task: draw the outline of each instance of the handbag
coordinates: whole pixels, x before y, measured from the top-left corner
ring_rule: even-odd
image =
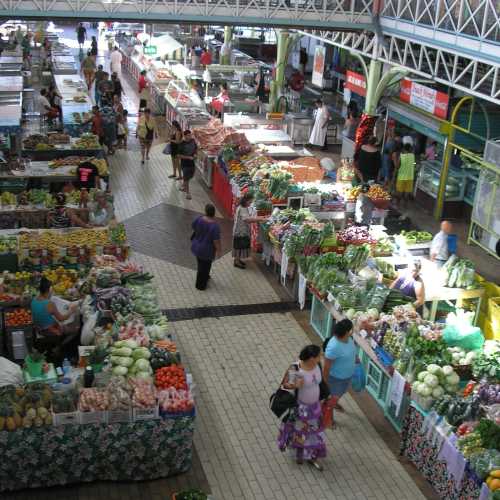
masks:
[[[163,154],[167,155],[171,155],[171,144],[169,141],[165,146],[162,152]]]
[[[321,364],[318,364],[319,367],[321,372],[321,378],[322,376],[319,386],[320,392],[319,401],[323,401],[329,398],[331,393],[328,384],[323,378],[323,373],[322,369]]]
[[[288,420],[294,410],[297,406],[297,390],[292,392],[282,388],[283,381],[276,392],[271,395],[270,400],[270,409],[278,418],[284,421]],[[299,369],[297,362],[292,364],[297,372]]]
[[[235,235],[233,238],[233,247],[235,250],[239,250],[246,249],[250,248],[250,237],[245,235],[239,236]]]
[[[355,365],[354,373],[351,380],[351,384],[352,388],[355,392],[360,392],[364,390],[366,386],[366,375],[363,367],[360,362]]]

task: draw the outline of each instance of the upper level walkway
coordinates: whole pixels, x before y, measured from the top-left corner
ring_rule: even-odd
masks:
[[[364,30],[371,29],[371,14],[373,0],[0,0],[0,18],[38,18],[54,20],[79,18],[83,20],[129,21],[192,24],[233,25],[280,27],[288,27],[342,31]]]

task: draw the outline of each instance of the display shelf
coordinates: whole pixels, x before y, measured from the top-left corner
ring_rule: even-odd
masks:
[[[396,408],[393,402],[390,401],[391,388],[392,384],[392,379],[391,377],[389,387],[387,393],[384,415],[390,422],[396,430],[397,432],[401,432],[404,422],[407,413],[411,403],[411,399],[410,395],[405,392],[403,399],[401,403],[400,410],[398,415],[396,415]]]
[[[432,161],[428,160],[421,163],[421,167],[417,179],[416,187],[436,200],[439,189],[440,178],[442,165],[439,161]],[[447,180],[445,197],[446,201],[462,201],[464,197],[465,185],[465,171],[450,167]]]

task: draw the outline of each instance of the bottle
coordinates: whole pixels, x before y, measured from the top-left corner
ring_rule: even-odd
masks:
[[[69,375],[71,372],[71,365],[70,361],[66,358],[65,358],[62,365],[63,372],[64,376],[69,376]]]
[[[84,387],[87,388],[93,387],[92,386],[95,378],[93,369],[91,366],[87,366],[84,373]]]

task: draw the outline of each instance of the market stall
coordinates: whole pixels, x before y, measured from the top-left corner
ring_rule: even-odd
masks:
[[[101,256],[97,254],[92,257],[92,269],[66,270],[61,267],[43,271],[43,276],[51,280],[56,293],[71,300],[83,299],[81,310],[84,326],[81,335],[78,366],[71,366],[67,358],[63,361],[50,349],[45,357],[32,347],[40,348],[44,340],[32,328],[35,317],[25,308],[42,276],[41,272],[4,273],[0,298],[3,317],[3,332],[8,344],[8,354],[16,358],[23,352],[24,368],[13,369],[13,376],[19,382],[0,387],[0,454],[16,458],[4,462],[0,469],[1,491],[69,484],[84,481],[112,480],[129,481],[150,480],[185,472],[191,466],[195,411],[191,390],[192,378],[181,365],[175,341],[168,332],[168,324],[161,313],[151,281],[152,276],[133,263],[120,260],[109,253]],[[56,230],[47,241],[49,248],[57,249],[73,240],[72,234],[62,239]],[[39,452],[36,459],[25,460],[34,442]],[[124,459],[127,450],[133,447],[135,451]],[[100,234],[94,243],[106,241]],[[32,247],[32,233],[26,242]],[[69,466],[61,469],[60,460]],[[86,242],[92,237],[87,233]]]

